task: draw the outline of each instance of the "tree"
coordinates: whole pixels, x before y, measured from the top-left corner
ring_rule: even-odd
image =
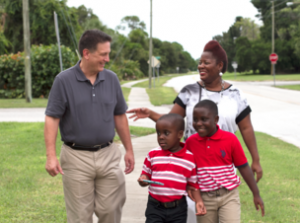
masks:
[[[140,21],[139,17],[135,16],[128,16],[124,17],[121,21],[122,23],[126,23],[131,30],[138,29],[146,30],[146,26],[144,22],[142,21]]]

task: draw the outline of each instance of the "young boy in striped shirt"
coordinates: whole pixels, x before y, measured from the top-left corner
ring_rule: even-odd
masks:
[[[259,193],[259,190],[240,143],[236,136],[232,133],[221,130],[217,124],[219,118],[217,105],[213,102],[209,100],[204,100],[195,105],[193,113],[193,126],[197,133],[189,137],[186,142],[186,148],[194,154],[196,162],[197,168],[198,183],[200,187],[202,198],[207,211],[206,216],[197,216],[197,223],[221,223],[225,222],[236,223],[240,223],[240,205],[239,194],[237,188],[240,184],[240,179],[235,173],[234,168],[236,167],[249,187],[253,194],[255,206],[257,210],[260,208],[264,217],[264,205]],[[189,193],[190,196],[193,200],[193,195]]]
[[[184,127],[184,121],[181,115],[175,114],[167,114],[158,119],[156,123],[157,139],[160,147],[154,149],[149,152],[144,162],[142,173],[138,181],[141,186],[148,186],[149,183],[142,181],[145,180],[150,180],[162,183],[164,185],[151,184],[150,182],[149,190],[149,194],[146,212],[146,223],[186,223],[187,215],[186,188],[188,186],[194,188],[191,192],[196,204],[196,215],[204,215],[206,212],[200,193],[199,187],[197,183],[196,168],[194,157],[192,153],[186,150],[183,143],[180,142],[183,135]]]

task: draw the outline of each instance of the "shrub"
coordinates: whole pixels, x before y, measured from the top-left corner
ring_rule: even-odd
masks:
[[[38,46],[32,46],[31,51],[32,94],[33,97],[47,97],[51,88],[53,81],[55,77],[60,71],[60,67],[58,49],[57,45],[53,45],[45,46],[42,45]],[[25,96],[25,92],[24,65],[24,52],[16,54],[4,55],[0,56],[0,98],[20,98]],[[67,47],[61,46],[62,57],[63,65],[64,70],[76,64],[77,59],[76,54]]]

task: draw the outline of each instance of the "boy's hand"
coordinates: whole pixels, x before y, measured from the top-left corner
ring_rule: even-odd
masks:
[[[262,214],[262,218],[265,214],[264,205],[263,201],[260,196],[254,196],[254,203],[257,211],[259,211],[259,205],[261,210]]]
[[[145,180],[150,180],[150,178],[146,175],[141,175],[139,179],[137,180],[140,185],[140,186],[144,187],[149,185],[149,183],[142,181]]]
[[[199,216],[205,215],[207,212],[205,207],[203,201],[199,201],[201,202],[197,202],[196,205],[196,215]]]

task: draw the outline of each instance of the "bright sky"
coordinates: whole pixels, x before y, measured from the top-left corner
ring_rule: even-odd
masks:
[[[163,41],[176,42],[180,43],[184,48],[184,50],[188,51],[194,59],[199,58],[205,44],[214,36],[226,31],[234,22],[236,16],[248,17],[254,20],[261,25],[262,23],[255,16],[258,12],[249,0],[153,0],[153,27],[152,36],[158,38]],[[77,7],[83,4],[88,8],[92,9],[94,14],[96,14],[103,23],[110,28],[115,29],[120,23],[122,18],[126,16],[136,15],[146,23],[146,31],[150,34],[150,0],[72,0],[68,0],[67,5]]]

